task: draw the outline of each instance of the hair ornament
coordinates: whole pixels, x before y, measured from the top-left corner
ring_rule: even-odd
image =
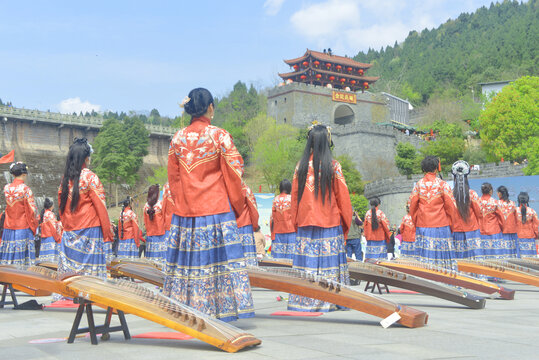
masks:
[[[313,120],[309,126],[308,125],[308,130],[307,137],[308,137],[311,130],[317,126],[324,126],[326,129],[328,133],[327,137],[331,148],[333,145],[331,135],[331,130],[332,130],[330,126],[323,124],[316,120]]]
[[[187,103],[192,99],[190,98],[187,96],[186,96],[181,103],[181,104],[178,105],[182,108],[184,108]]]
[[[466,161],[462,160],[458,160],[453,164],[452,169],[452,174],[455,175],[468,175],[470,172],[470,167],[468,163]]]

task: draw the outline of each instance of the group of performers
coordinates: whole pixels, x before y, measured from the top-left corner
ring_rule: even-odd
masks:
[[[163,199],[159,200],[159,185],[150,186],[144,212],[146,235],[146,257],[162,263],[165,276],[163,291],[165,295],[211,316],[227,321],[254,316],[254,305],[246,266],[256,266],[257,253],[263,252],[263,236],[259,233],[257,204],[254,195],[243,180],[243,160],[228,132],[211,124],[215,109],[213,97],[207,89],[195,88],[181,104],[191,117],[190,125],[178,131],[171,140],[168,157],[168,181],[163,187]],[[453,192],[447,183],[436,177],[438,158],[427,156],[421,164],[426,176],[415,184],[409,202],[409,213],[400,225],[403,238],[402,254],[452,269],[457,258],[483,258],[527,254],[537,234],[537,214],[528,206],[526,194],[520,194],[518,208],[508,200],[507,189],[498,189],[502,200],[498,202],[490,197],[491,190],[485,185],[481,199],[468,186],[469,167],[464,161],[454,165],[455,185]],[[15,179],[4,188],[7,206],[0,250],[0,264],[31,264],[34,258],[34,234],[41,223],[42,256],[54,255],[54,244],[58,244],[58,271],[106,277],[106,261],[112,250],[113,232],[105,204],[105,192],[99,179],[89,168],[92,150],[86,139],[75,139],[68,152],[65,169],[58,193],[59,223],[52,211],[52,201],[46,201],[44,210],[39,218],[32,192],[26,184],[27,169],[24,163],[14,163],[9,170]],[[339,162],[332,157],[331,128],[317,123],[309,128],[304,152],[295,170],[292,182],[285,179],[279,185],[280,194],[274,199],[271,220],[273,257],[292,259],[293,268],[344,284],[350,284],[346,253],[346,236],[353,225],[350,246],[361,236],[357,227],[362,222],[353,211],[347,186]],[[379,208],[380,200],[374,197],[364,219],[367,258],[385,257],[385,243],[390,237],[388,219]],[[117,253],[119,257],[138,257],[138,247],[143,239],[130,198],[123,205],[118,225],[119,243]],[[330,311],[338,309],[334,304],[290,294],[288,308],[299,311]],[[262,237],[262,244],[255,240],[255,233]]]

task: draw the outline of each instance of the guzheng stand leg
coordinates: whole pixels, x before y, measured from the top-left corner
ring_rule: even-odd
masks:
[[[13,290],[12,284],[6,283],[0,283],[0,285],[3,285],[2,295],[0,301],[0,308],[4,308],[4,305],[9,305],[11,304],[15,306],[15,307],[19,305],[18,304],[14,289]],[[11,302],[7,301],[6,303],[6,299],[7,293],[9,291],[12,300]]]
[[[386,284],[382,284],[382,287],[381,287],[379,283],[372,283],[372,285],[371,286],[371,282],[367,282],[366,286],[364,290],[365,291],[369,291],[369,289],[371,293],[374,293],[375,290],[378,290],[378,294],[382,294],[382,289],[387,293],[389,293],[389,290],[387,285]]]
[[[98,333],[102,333],[101,340],[109,340],[111,332],[123,331],[125,340],[131,339],[124,313],[118,309],[117,312],[121,326],[110,327],[113,310],[112,308],[108,307],[104,325],[96,326],[93,315],[92,302],[81,298],[75,298],[72,302],[80,304],[68,339],[68,343],[73,343],[77,334],[86,333],[89,331],[92,345],[98,345],[97,336]],[[88,327],[84,328],[79,327],[85,309],[87,315]]]

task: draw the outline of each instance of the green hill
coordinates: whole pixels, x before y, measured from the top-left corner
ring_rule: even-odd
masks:
[[[366,53],[361,52],[353,58],[361,62],[373,63],[369,76],[378,75],[382,77],[375,86],[375,91],[389,91],[416,103],[425,103],[432,94],[454,87],[459,93],[470,92],[470,87],[477,87],[477,83],[504,80],[513,80],[525,75],[538,75],[539,69],[538,55],[539,51],[539,0],[530,0],[525,3],[506,1],[502,3],[491,4],[489,8],[483,7],[471,14],[463,13],[455,20],[450,19],[436,29],[425,29],[421,32],[411,31],[403,43],[383,48],[378,51],[371,49]]]

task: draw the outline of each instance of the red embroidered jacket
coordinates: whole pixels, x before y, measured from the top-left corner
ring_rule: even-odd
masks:
[[[480,228],[479,224],[482,218],[481,210],[479,204],[479,197],[475,191],[469,188],[470,206],[468,219],[465,223],[459,212],[457,208],[455,211],[455,222],[453,225],[453,232],[467,232],[476,230]]]
[[[480,210],[481,208],[482,219],[480,223],[480,230],[481,234],[486,235],[491,235],[501,233],[501,225],[503,222],[503,216],[501,211],[498,205],[498,201],[491,197],[491,195],[482,195],[479,202]]]
[[[16,179],[10,184],[6,184],[4,188],[4,192],[6,204],[4,227],[5,229],[16,230],[30,228],[35,235],[38,224],[38,218],[37,209],[32,191],[21,179]]]
[[[415,226],[412,220],[412,217],[408,214],[406,214],[403,218],[399,229],[402,236],[402,241],[409,242],[415,242],[415,235],[416,231]]]
[[[244,196],[244,205],[242,211],[240,215],[237,219],[237,227],[243,227],[248,225],[252,225],[253,229],[258,228],[259,213],[258,212],[256,199],[253,193],[249,187],[242,181],[242,192]]]
[[[241,214],[245,200],[242,191],[243,160],[233,143],[232,139],[228,132],[215,126],[210,125],[210,120],[204,117],[193,119],[190,125],[178,131],[174,136],[170,145],[168,163],[168,176],[172,198],[174,202],[174,214],[185,217],[205,216],[229,212],[231,205],[237,217]]]
[[[134,239],[137,247],[140,245],[140,241],[143,240],[141,235],[141,231],[138,225],[137,216],[133,210],[128,206],[127,206],[121,214],[118,223],[118,234],[120,240]],[[122,234],[122,227],[123,229],[123,237]]]
[[[143,210],[144,214],[144,220],[146,231],[146,236],[159,236],[165,233],[165,226],[163,213],[162,208],[162,203],[160,200],[153,206],[154,212],[153,216],[153,220],[151,220],[149,215],[147,212],[151,207],[146,203]]]
[[[349,194],[339,161],[333,160],[334,177],[331,186],[331,199],[326,192],[326,198],[323,205],[320,191],[318,198],[315,198],[314,189],[314,171],[311,154],[311,159],[309,163],[307,177],[301,203],[298,204],[298,181],[297,176],[298,166],[296,168],[292,183],[291,206],[292,223],[297,227],[314,226],[325,228],[330,228],[342,225],[343,232],[346,240],[353,213]]]
[[[41,224],[41,237],[44,238],[53,237],[56,243],[59,243],[61,240],[61,229],[58,225],[55,214],[49,209],[44,211],[43,221]]]
[[[171,227],[171,221],[175,206],[174,205],[174,201],[170,192],[169,182],[166,182],[163,186],[163,192],[162,209],[164,225],[164,230],[169,231]]]
[[[275,238],[275,234],[290,233],[295,233],[295,226],[292,220],[291,205],[291,195],[284,192],[274,198],[272,205],[272,211],[270,220],[271,228],[271,239],[274,240]]]
[[[63,214],[60,215],[64,231],[70,231],[83,229],[93,227],[101,227],[103,235],[104,241],[113,241],[113,237],[105,201],[105,194],[104,189],[97,175],[87,168],[82,168],[79,180],[79,200],[75,212],[71,212],[71,195],[73,187],[72,181],[69,182],[69,194]],[[58,193],[58,204],[60,204],[61,186]]]
[[[517,221],[516,212],[517,208],[514,202],[510,200],[506,202],[502,200],[498,200],[498,205],[501,211],[503,221],[502,222],[502,233],[506,234],[510,234],[517,233]]]
[[[451,226],[454,215],[455,207],[455,201],[450,186],[444,181],[436,177],[436,173],[428,173],[415,184],[409,200],[410,212],[409,212],[416,227],[424,227],[429,228]]]
[[[517,220],[517,230],[518,238],[525,239],[531,239],[535,238],[535,239],[539,238],[539,219],[537,214],[534,209],[530,208],[531,207],[526,207],[526,221],[523,225],[522,220],[522,214],[520,208],[517,208],[516,214]]]
[[[380,210],[376,206],[376,214],[379,227],[375,230],[372,229],[372,208],[366,212],[364,224],[364,232],[366,240],[371,241],[384,241],[389,242],[390,238],[389,226],[389,222],[385,214]]]

